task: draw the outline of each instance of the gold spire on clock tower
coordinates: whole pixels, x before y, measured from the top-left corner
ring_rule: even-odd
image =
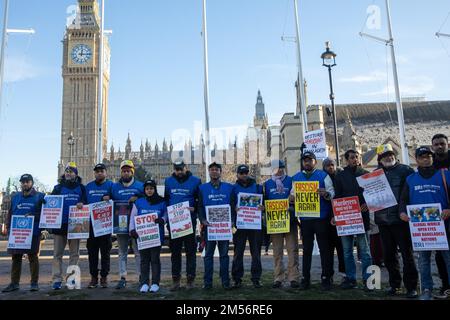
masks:
[[[86,181],[93,179],[92,170],[97,161],[98,147],[98,111],[100,39],[100,21],[98,4],[96,0],[78,0],[78,9],[76,17],[72,23],[67,26],[63,42],[63,63],[62,67],[63,87],[62,116],[61,145],[61,151],[59,167],[59,175],[63,172],[64,168],[68,162],[73,161],[77,163],[80,176]],[[103,125],[102,136],[103,142],[102,159],[107,153],[107,134],[109,75],[110,48],[107,36],[103,37],[104,41],[103,103]]]

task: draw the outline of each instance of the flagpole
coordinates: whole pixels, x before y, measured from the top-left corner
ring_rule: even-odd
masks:
[[[3,94],[4,72],[5,58],[5,54],[7,42],[7,30],[9,11],[9,0],[5,0],[5,8],[3,24],[2,41],[0,56],[0,120],[1,118],[2,102]]]
[[[398,74],[395,54],[394,41],[391,22],[390,5],[390,1],[386,0],[386,5],[388,25],[389,37],[389,45],[391,49],[391,54],[393,74],[394,80],[396,99],[397,113],[398,117],[399,127],[400,140],[403,162],[404,164],[409,165],[410,163],[408,148],[406,140],[404,116],[399,86]]]
[[[103,76],[104,62],[104,32],[105,32],[104,28],[105,24],[104,25],[105,4],[105,0],[101,0],[101,12],[100,39],[99,52],[100,50],[99,59],[99,65],[98,98],[98,136],[97,159],[97,163],[101,163],[103,160],[103,99],[104,101],[103,92]]]
[[[205,117],[205,137],[206,141],[205,146],[205,181],[209,181],[209,172],[208,167],[211,161],[210,142],[210,134],[209,111],[209,87],[208,54],[208,43],[207,28],[206,5],[206,0],[203,0],[203,29],[204,55],[204,95]]]
[[[304,138],[308,129],[308,124],[306,108],[307,108],[305,96],[304,85],[303,73],[302,68],[301,51],[300,40],[300,27],[298,11],[298,0],[294,0],[295,21],[296,25],[296,36],[297,52],[298,74],[299,79],[298,80],[298,85],[300,98],[300,102],[301,106],[300,105],[302,120],[302,125],[303,129],[301,133],[302,134],[301,138],[301,142],[304,143]]]

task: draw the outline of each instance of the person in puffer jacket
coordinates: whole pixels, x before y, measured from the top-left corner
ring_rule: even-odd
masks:
[[[400,294],[402,278],[400,271],[400,266],[397,251],[398,247],[401,254],[403,262],[403,280],[407,293],[408,298],[417,298],[418,273],[414,258],[408,223],[401,220],[399,216],[399,207],[397,205],[392,207],[374,212],[375,222],[379,229],[382,243],[384,263],[389,273],[389,279],[390,287],[387,291],[387,294],[393,296]],[[394,195],[398,203],[400,199],[401,192],[408,176],[414,173],[414,170],[409,166],[399,163],[393,150],[392,146],[388,144],[377,147],[379,167],[376,169],[382,169],[385,174]]]

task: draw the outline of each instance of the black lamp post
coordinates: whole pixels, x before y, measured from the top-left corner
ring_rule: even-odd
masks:
[[[73,135],[73,134],[72,132],[68,138],[68,144],[70,148],[70,161],[73,161],[73,147],[75,143],[75,139]]]
[[[336,54],[330,50],[330,43],[328,40],[326,43],[326,50],[321,56],[323,62],[323,66],[328,68],[329,75],[330,91],[330,97],[332,108],[332,112],[334,125],[335,145],[336,155],[336,159],[337,167],[341,166],[340,165],[339,144],[338,140],[337,125],[337,120],[334,100],[335,98],[333,90],[332,73],[332,67],[336,66]]]

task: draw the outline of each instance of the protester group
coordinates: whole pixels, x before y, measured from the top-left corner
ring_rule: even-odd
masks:
[[[119,290],[127,286],[128,257],[130,242],[136,259],[136,272],[139,276],[139,293],[159,292],[161,277],[161,249],[168,229],[171,261],[172,292],[182,288],[182,253],[184,248],[186,260],[186,289],[191,290],[196,287],[197,263],[197,232],[205,243],[203,290],[213,289],[214,257],[217,246],[220,263],[220,280],[225,290],[242,288],[244,275],[244,254],[248,240],[251,256],[250,280],[255,289],[263,288],[261,254],[263,240],[269,236],[273,247],[273,288],[289,287],[305,291],[311,289],[311,268],[315,241],[319,247],[321,268],[320,289],[326,291],[335,289],[335,249],[338,257],[338,272],[345,275],[338,287],[345,290],[358,288],[357,264],[354,253],[355,244],[361,265],[361,288],[369,293],[375,289],[370,283],[370,266],[384,264],[390,277],[386,295],[426,300],[450,298],[450,254],[448,245],[450,208],[450,160],[447,135],[438,134],[433,137],[431,148],[424,146],[415,150],[416,170],[400,163],[392,146],[388,144],[377,147],[378,167],[374,172],[365,171],[358,150],[345,151],[346,166],[341,170],[330,158],[324,160],[322,169],[317,168],[318,160],[312,151],[304,151],[301,156],[301,171],[292,176],[286,175],[286,164],[279,159],[271,162],[272,176],[260,186],[250,175],[250,167],[244,164],[237,166],[237,181],[233,184],[223,181],[221,163],[209,163],[209,182],[203,183],[188,170],[188,166],[181,160],[174,161],[174,173],[165,180],[164,197],[158,194],[157,183],[153,180],[141,182],[136,179],[134,162],[126,160],[121,163],[121,179],[115,183],[109,180],[106,166],[98,163],[94,168],[95,180],[84,186],[75,163],[69,163],[50,196],[36,192],[31,174],[24,174],[20,180],[22,190],[13,196],[7,222],[9,239],[8,251],[12,256],[11,282],[2,292],[19,291],[22,260],[26,253],[30,264],[32,292],[39,290],[39,247],[42,233],[49,231],[53,238],[52,288],[61,291],[64,282],[63,257],[67,244],[69,249],[69,265],[79,265],[80,240],[70,236],[70,232],[76,232],[70,222],[73,217],[89,217],[89,232],[85,234],[91,279],[88,288],[108,287],[113,233],[117,236],[119,272],[115,288]],[[61,199],[61,218],[55,226],[43,228],[42,215],[58,205]],[[433,252],[441,283],[439,291],[435,289],[432,276]],[[99,234],[94,216],[102,218],[107,228]],[[235,245],[230,272],[229,243]],[[284,264],[284,250],[287,250],[287,269]],[[298,254],[301,240],[302,255]],[[399,255],[403,266],[401,271]]]

